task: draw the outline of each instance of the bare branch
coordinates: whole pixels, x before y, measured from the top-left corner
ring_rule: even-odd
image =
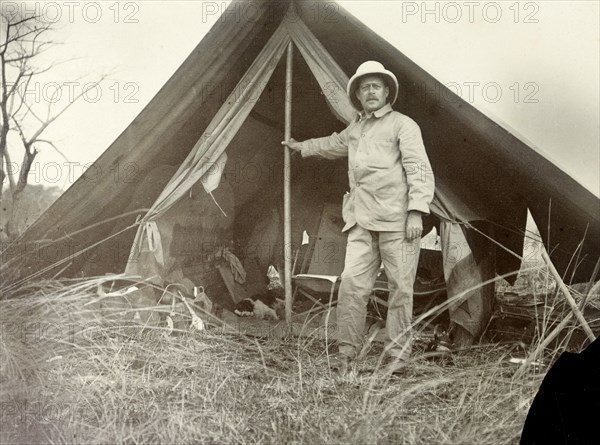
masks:
[[[37,71],[33,74],[39,74],[47,71],[52,68],[59,66],[63,64],[68,63],[75,61],[81,60],[85,60],[85,58],[83,57],[72,57],[74,58],[70,58],[57,61],[54,61],[50,64],[44,69],[40,71]],[[81,76],[78,80],[84,77],[82,76]]]
[[[25,138],[22,129],[14,117],[13,120],[18,127],[24,144],[26,146],[30,146],[35,143],[45,130],[85,94],[92,88],[104,80],[106,76],[102,76],[100,80],[85,89],[70,102],[60,109],[57,113],[52,116],[50,116],[46,119],[39,118],[33,111],[29,104],[25,103],[25,105],[28,109],[42,124],[34,133],[30,138]],[[49,102],[49,109],[53,105]]]
[[[6,20],[8,24],[8,26],[16,27],[23,24],[24,23],[33,20],[39,20],[39,16],[35,15],[29,16],[16,22],[11,22],[7,15],[6,14],[2,14],[2,15]]]
[[[18,114],[23,104],[24,99],[17,89],[17,94],[12,94],[16,91],[11,91],[11,97],[10,95],[11,100],[10,109],[11,110],[9,114],[15,116]],[[13,110],[14,105],[14,101],[17,96],[19,99],[19,104],[16,109]],[[30,78],[25,83],[25,91],[27,87],[28,87]]]
[[[11,34],[11,29],[25,27],[23,24],[29,21],[33,20],[37,20],[39,18],[36,16],[30,16],[16,22],[11,22],[11,20],[6,14],[2,13],[1,15],[5,20],[7,24],[4,42],[0,44],[0,49],[1,47],[0,54],[4,55],[10,43],[17,40],[14,35],[11,38],[10,32]]]
[[[7,26],[4,40],[5,43],[0,43],[0,55],[3,56],[4,56],[8,47],[8,42],[10,31],[10,26]]]
[[[35,113],[33,109],[25,100],[21,95],[21,102],[19,106],[19,110],[23,105],[27,108],[27,112],[20,118],[24,120],[27,116],[30,112],[32,116],[41,124],[45,123],[45,120],[41,118]]]
[[[23,38],[35,33],[35,36],[38,36],[45,32],[49,30],[49,26],[44,28],[39,28],[31,29],[22,33],[23,34],[18,34],[8,37],[7,41],[2,44],[3,48],[2,52],[5,52],[9,45],[14,42],[27,43],[34,42],[35,38],[31,40],[25,39]]]
[[[22,192],[27,184],[28,178],[29,173],[32,165],[35,158],[39,152],[34,148],[32,151],[30,145],[26,145],[26,149],[24,155],[23,160],[21,164],[21,168],[18,181],[17,182],[16,187],[13,192],[13,196]]]
[[[19,122],[14,116],[11,116],[11,117],[18,132],[23,145],[26,145],[26,138],[24,134],[23,130],[20,123]]]
[[[7,84],[5,87],[4,80],[3,78],[3,87],[6,92],[6,97],[12,96],[17,88],[21,80],[25,75],[25,71],[20,71],[18,72],[17,77],[9,90],[7,90],[8,86]],[[3,100],[5,100],[4,97]]]
[[[18,62],[23,62],[30,59],[34,58],[37,54],[24,54],[14,58],[5,60],[5,63],[13,65],[17,63]]]
[[[9,186],[11,191],[15,189],[16,185],[14,176],[14,172],[12,168],[10,155],[9,154],[8,150],[4,151],[3,156],[5,158],[6,164],[6,175],[8,176],[9,182]]]
[[[21,101],[19,109],[23,104],[28,109],[20,119],[25,119],[30,112],[32,116],[42,125],[46,123],[47,117],[44,119],[38,116],[33,109],[33,107],[27,102],[25,97],[19,92],[19,94]],[[26,94],[29,83],[32,78],[34,74],[30,72],[28,80],[25,86],[24,91]],[[49,101],[48,105],[48,109],[50,109],[53,103]]]
[[[44,143],[49,145],[53,147],[55,150],[65,161],[70,162],[68,158],[66,156],[53,142],[43,139],[38,139],[37,138],[36,143]]]
[[[7,51],[6,50],[11,43],[16,42],[24,42],[23,38],[32,34],[37,33],[37,30],[33,29],[35,30],[29,30],[20,34],[18,33],[7,38],[7,40],[1,45],[5,48],[3,48],[3,51]]]

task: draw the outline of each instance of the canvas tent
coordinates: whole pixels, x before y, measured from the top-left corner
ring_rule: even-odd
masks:
[[[262,249],[258,261],[281,262],[282,205],[284,104],[286,88],[291,88],[293,99],[292,136],[299,140],[338,132],[353,115],[343,91],[348,77],[364,60],[378,60],[397,75],[401,92],[395,108],[419,122],[436,179],[436,197],[432,209],[445,233],[445,275],[457,293],[466,285],[454,265],[476,268],[479,282],[520,269],[527,209],[531,211],[554,263],[568,281],[588,279],[600,254],[600,207],[598,198],[526,144],[457,96],[341,7],[328,8],[327,18],[313,14],[319,2],[298,1],[294,2],[232,2],[223,15],[157,95],[83,176],[5,253],[5,260],[19,265],[23,279],[34,274],[76,276],[128,271],[146,275],[176,264],[187,274],[208,274],[208,264],[226,248],[238,251],[250,247]],[[292,160],[292,240],[297,243],[303,228],[312,224],[320,202],[339,202],[348,185],[345,161]],[[284,51],[290,40],[295,45],[293,84],[286,85]],[[480,301],[486,296],[479,295],[464,304]],[[467,327],[470,309],[463,306]]]

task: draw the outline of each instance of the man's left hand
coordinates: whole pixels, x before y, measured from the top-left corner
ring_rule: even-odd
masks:
[[[412,241],[416,239],[421,237],[423,228],[422,223],[422,219],[420,211],[410,211],[407,218],[406,227],[406,237],[408,241]]]

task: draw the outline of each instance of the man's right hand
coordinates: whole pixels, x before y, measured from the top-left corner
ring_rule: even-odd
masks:
[[[302,144],[291,137],[289,140],[280,142],[282,145],[286,146],[295,151],[300,152],[302,148]]]

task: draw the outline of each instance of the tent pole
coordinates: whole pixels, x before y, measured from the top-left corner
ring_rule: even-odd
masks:
[[[292,311],[292,270],[291,266],[292,256],[291,233],[291,200],[290,196],[291,182],[291,169],[290,148],[286,146],[284,152],[284,246],[285,284],[285,316],[287,325],[291,323]],[[286,70],[285,95],[285,115],[284,140],[289,140],[291,136],[292,102],[292,76],[293,72],[292,68],[293,46],[291,40],[287,47]]]

